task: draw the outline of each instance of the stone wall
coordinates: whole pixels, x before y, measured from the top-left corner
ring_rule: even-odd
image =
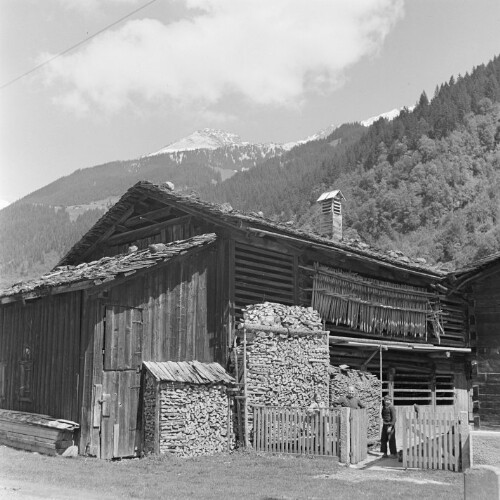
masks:
[[[210,455],[227,450],[228,434],[228,398],[224,384],[189,384],[166,382],[160,382],[159,408],[156,408],[154,402],[156,397],[150,376],[146,377],[144,408],[145,416],[145,452],[153,452],[155,439],[159,439],[159,448],[160,454],[171,454],[182,457]],[[155,436],[156,411],[159,411],[159,436]],[[232,449],[232,424],[230,419],[229,437]]]
[[[329,370],[330,374],[330,404],[334,405],[339,398],[346,395],[348,387],[352,385],[356,390],[356,395],[361,401],[367,409],[369,421],[368,436],[368,440],[372,442],[380,440],[380,421],[381,399],[381,381],[374,375],[367,372],[350,369],[343,370],[335,366],[330,366]]]
[[[249,412],[249,435],[252,431],[252,405],[257,405],[307,408],[312,401],[315,392],[319,393],[324,401],[328,401],[329,371],[329,357],[328,334],[322,330],[321,318],[313,309],[267,302],[247,307],[244,312],[244,322],[247,326],[246,339],[246,384]],[[237,349],[239,371],[241,376],[243,361],[243,341],[240,329],[239,336],[241,342]]]

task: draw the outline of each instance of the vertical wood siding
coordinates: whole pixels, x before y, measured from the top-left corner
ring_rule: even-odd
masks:
[[[106,430],[101,425],[101,405],[96,401],[100,398],[99,391],[118,394],[120,400],[126,404],[127,398],[123,394],[125,379],[126,371],[135,371],[143,361],[196,360],[204,362],[221,361],[221,352],[226,341],[219,330],[220,323],[216,321],[216,293],[219,269],[216,265],[216,246],[176,259],[172,262],[110,289],[105,298],[89,294],[84,301],[82,348],[84,364],[82,387],[83,395],[81,440],[80,445],[81,450],[87,449],[90,454],[105,457],[115,452],[122,453],[120,440],[117,450],[109,450],[102,444],[110,430],[106,419]],[[128,418],[132,427],[136,410],[128,409],[126,414],[115,411],[114,400],[109,409],[121,430]],[[140,319],[142,340],[131,337],[133,319]],[[116,386],[113,390],[113,374],[116,379]]]
[[[6,367],[6,387],[5,396],[0,402],[2,408],[47,414],[54,417],[78,421],[78,390],[80,362],[79,357],[81,292],[74,292],[50,297],[45,297],[24,303],[16,302],[0,307],[0,362],[4,362]],[[32,374],[30,395],[22,399],[21,384],[21,366],[24,361],[31,365]],[[23,354],[27,347],[30,351],[30,355]]]

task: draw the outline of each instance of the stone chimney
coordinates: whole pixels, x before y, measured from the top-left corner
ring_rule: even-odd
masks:
[[[346,200],[339,189],[332,191],[323,193],[317,200],[321,207],[320,230],[321,234],[327,235],[331,239],[339,241],[342,240],[342,200]]]

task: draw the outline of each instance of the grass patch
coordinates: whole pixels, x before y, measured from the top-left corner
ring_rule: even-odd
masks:
[[[462,498],[463,492],[463,474],[437,471],[424,471],[360,470],[344,467],[329,459],[288,456],[273,456],[249,452],[240,452],[188,459],[165,457],[149,457],[139,460],[105,461],[82,457],[68,459],[46,456],[0,447],[0,468],[9,488],[20,487],[19,493],[36,484],[36,491],[46,498],[98,498],[189,499],[198,498],[219,500],[225,498],[274,500],[279,499],[343,499],[356,498],[377,499],[387,496],[389,490],[391,498],[448,499]],[[61,497],[54,496],[53,491],[61,491]]]

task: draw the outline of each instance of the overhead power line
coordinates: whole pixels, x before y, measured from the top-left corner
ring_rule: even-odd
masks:
[[[0,86],[0,89],[3,89],[7,87],[39,69],[44,66],[48,64],[59,57],[64,55],[78,47],[86,43],[90,40],[96,37],[104,32],[120,23],[131,16],[147,7],[157,0],[151,0],[142,6],[138,8],[117,20],[90,36],[84,39],[70,47],[57,54],[45,61],[39,64],[31,69]]]

